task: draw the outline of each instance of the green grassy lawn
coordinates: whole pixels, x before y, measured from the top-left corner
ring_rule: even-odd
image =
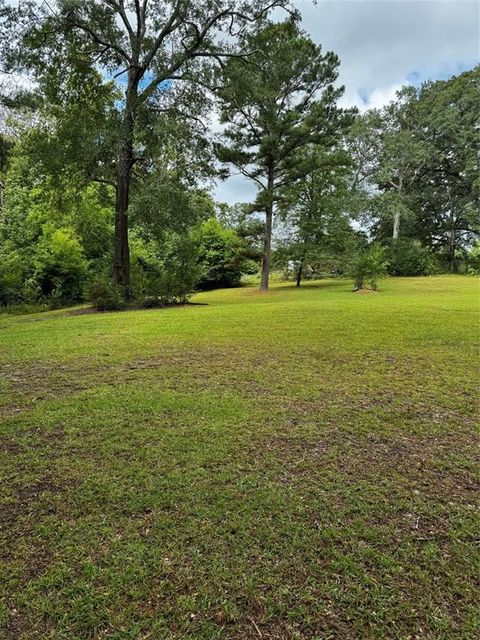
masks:
[[[231,640],[468,639],[478,638],[478,508],[475,421],[478,375],[478,281],[464,276],[384,280],[379,294],[352,294],[350,282],[324,281],[300,288],[278,284],[265,296],[250,288],[202,293],[193,299],[202,305],[167,309],[69,316],[64,310],[31,316],[0,317],[0,449],[1,493],[0,636],[10,640],[153,639]]]

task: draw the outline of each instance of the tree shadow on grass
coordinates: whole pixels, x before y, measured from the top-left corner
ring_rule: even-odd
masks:
[[[95,314],[100,314],[117,313],[135,311],[140,311],[159,310],[183,307],[200,306],[209,306],[208,303],[190,302],[183,303],[161,304],[145,306],[137,305],[139,306],[130,306],[120,309],[103,309],[95,307],[85,307],[68,311],[60,315],[68,317]]]
[[[282,289],[280,290],[288,289],[292,291],[298,291],[315,289],[338,288],[342,286],[342,285],[347,286],[350,282],[346,279],[339,280],[311,281],[302,282],[301,286],[297,287],[294,283],[283,283],[279,286],[275,287],[277,289]]]

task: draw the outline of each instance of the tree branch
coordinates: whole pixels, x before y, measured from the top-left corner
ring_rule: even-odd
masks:
[[[79,29],[89,34],[93,41],[101,45],[107,49],[111,49],[115,51],[130,64],[132,63],[131,57],[127,53],[121,46],[115,43],[107,41],[100,36],[88,25],[82,22],[77,20],[73,20],[71,17],[67,17],[67,21],[69,22],[72,27]]]
[[[230,52],[206,51],[199,51],[210,31],[217,23],[228,16],[250,22],[254,22],[270,11],[273,7],[283,5],[282,0],[272,0],[264,9],[252,16],[228,8],[218,12],[211,16],[201,28],[190,21],[190,26],[194,26],[197,35],[194,42],[190,46],[185,48],[184,54],[177,63],[155,77],[143,91],[141,95],[142,100],[147,99],[161,82],[170,79],[171,75],[176,74],[187,61],[195,57],[213,57],[222,64],[221,57],[243,57],[250,54],[234,54]],[[185,22],[176,20],[180,14],[181,1],[179,0],[172,14],[157,38],[151,50],[142,63],[143,70],[148,69],[165,38]]]
[[[135,42],[135,34],[131,25],[129,21],[125,11],[124,0],[120,0],[117,2],[114,0],[105,0],[105,3],[110,6],[119,14],[126,29],[129,35],[132,46],[132,50]]]
[[[142,68],[146,71],[149,67],[166,37],[180,26],[181,22],[177,21],[179,16],[182,3],[178,0],[173,12],[161,31],[158,35],[152,47],[141,63]],[[146,0],[145,1],[145,10],[146,8]]]

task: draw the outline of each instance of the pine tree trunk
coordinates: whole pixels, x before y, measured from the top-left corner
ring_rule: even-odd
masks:
[[[306,247],[307,240],[305,238],[302,253],[297,272],[296,279],[296,286],[299,287],[301,286],[301,282],[303,275],[304,268],[307,250]]]
[[[265,231],[264,238],[262,262],[262,269],[260,291],[267,291],[269,287],[270,257],[271,259],[271,243],[273,220],[273,206],[269,205],[266,209]]]
[[[269,287],[269,278],[271,255],[271,245],[273,221],[273,198],[274,180],[273,169],[269,169],[268,180],[269,203],[265,210],[266,215],[262,262],[262,269],[260,291],[267,291]]]

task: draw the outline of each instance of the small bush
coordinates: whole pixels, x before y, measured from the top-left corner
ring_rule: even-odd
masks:
[[[48,305],[39,303],[20,303],[16,304],[9,304],[4,306],[0,306],[0,314],[9,315],[19,315],[34,314],[44,312],[49,310]]]
[[[25,276],[25,262],[20,254],[15,250],[10,250],[5,246],[0,253],[0,305],[4,306],[9,305],[14,305],[23,301],[22,290],[23,281]]]
[[[465,273],[472,275],[476,275],[480,274],[480,240],[477,240],[475,244],[471,248],[466,255],[465,260]]]
[[[378,278],[382,275],[386,273],[388,265],[385,248],[377,244],[373,244],[366,249],[359,251],[354,257],[351,268],[351,275],[354,280],[354,290],[357,290],[368,287],[373,290],[377,290]]]
[[[121,288],[112,281],[113,280],[104,274],[96,274],[86,288],[85,293],[86,299],[96,308],[103,311],[112,310],[118,310],[125,307],[125,302],[123,297]]]

